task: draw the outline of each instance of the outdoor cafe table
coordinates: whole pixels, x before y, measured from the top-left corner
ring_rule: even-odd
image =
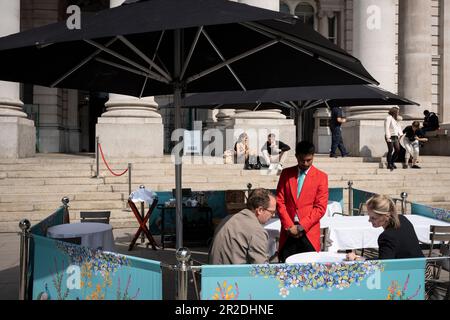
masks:
[[[267,232],[268,232],[269,236],[269,250],[270,256],[273,256],[277,250],[278,243],[279,233],[281,226],[280,219],[271,219],[264,227]],[[342,207],[340,203],[341,202],[329,201],[327,206],[327,210],[325,215],[330,217],[335,213],[342,213]]]
[[[290,264],[297,263],[339,263],[345,260],[346,254],[333,253],[327,252],[308,252],[296,254],[291,256],[286,259],[286,263]]]
[[[101,249],[99,250],[114,252],[114,239],[111,225],[102,223],[84,222],[86,223],[75,223],[58,225],[48,228],[47,233],[47,237],[52,238],[74,238],[81,237],[81,245],[87,247],[94,249]]]
[[[378,248],[378,237],[383,232],[383,228],[374,228],[370,222],[368,216],[338,216],[332,217],[324,216],[321,220],[321,228],[329,227],[329,237],[333,244],[328,249],[329,252],[336,252],[339,250],[351,250],[365,248]],[[405,215],[413,225],[416,233],[420,242],[425,243],[430,243],[429,237],[431,225],[438,226],[450,226],[450,223],[417,215]],[[279,236],[279,232],[281,225],[279,219],[274,219],[264,226],[269,234],[269,250],[271,255],[275,254],[276,248],[273,243]]]

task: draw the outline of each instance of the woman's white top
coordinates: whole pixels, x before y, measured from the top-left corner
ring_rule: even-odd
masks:
[[[393,136],[397,136],[399,137],[403,135],[403,132],[400,125],[397,120],[396,120],[390,115],[386,118],[385,123],[385,133],[386,139],[390,139]]]

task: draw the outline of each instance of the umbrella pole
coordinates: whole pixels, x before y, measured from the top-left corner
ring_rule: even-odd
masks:
[[[180,81],[181,67],[181,33],[179,29],[174,31],[174,69],[175,82],[174,87],[174,97],[175,119],[175,129],[181,129],[181,92],[182,90]],[[176,249],[179,249],[183,247],[183,225],[182,202],[182,154],[175,154],[175,173],[176,205]]]

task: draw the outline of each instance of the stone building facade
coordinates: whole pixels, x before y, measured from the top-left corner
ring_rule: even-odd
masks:
[[[402,113],[405,122],[423,118],[422,111],[427,109],[438,113],[444,129],[435,138],[433,152],[437,154],[449,154],[450,147],[445,129],[450,129],[450,25],[450,2],[443,0],[238,0],[240,2],[297,15],[304,22],[332,41],[360,59],[369,72],[381,83],[381,87],[420,103],[420,107],[402,106]],[[35,152],[77,153],[95,151],[95,136],[99,136],[110,157],[122,157],[159,156],[170,150],[170,133],[173,128],[173,115],[170,109],[162,108],[170,99],[148,97],[143,99],[105,93],[46,88],[37,86],[0,82],[0,158],[20,158],[33,156]],[[124,0],[0,0],[0,36],[6,35],[62,20],[66,17],[66,7],[75,3],[87,12],[120,5]],[[272,128],[280,133],[282,139],[294,144],[303,124],[294,122],[292,114],[275,110],[260,112],[228,109],[217,111],[196,110],[184,111],[184,126],[191,127],[194,120],[203,121],[205,128],[225,128],[243,129],[247,127]],[[349,121],[344,128],[344,138],[353,155],[382,156],[385,151],[383,136],[383,121],[389,107],[366,107],[348,107],[346,111]],[[136,136],[144,138],[136,144]]]

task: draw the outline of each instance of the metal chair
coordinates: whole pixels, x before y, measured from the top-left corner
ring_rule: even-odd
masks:
[[[430,226],[430,240],[431,242],[428,257],[431,258],[448,257],[450,254],[450,227],[446,226]],[[450,288],[450,280],[444,280],[440,279],[442,269],[450,272],[450,259],[429,261],[427,264],[428,287],[427,294],[431,295],[438,286],[442,287],[446,290],[445,299],[449,300]],[[438,247],[436,251],[434,247],[436,242],[438,242]]]
[[[81,212],[80,213],[80,221],[83,223],[87,222],[102,223],[109,224],[111,212],[109,211],[83,211]]]
[[[328,251],[328,247],[330,247],[332,243],[332,241],[329,237],[329,228],[327,227],[325,228],[321,228],[320,231],[320,235],[321,251]]]
[[[242,190],[229,190],[225,191],[225,203],[226,209],[228,214],[233,214],[237,213],[246,208],[246,191]]]
[[[75,237],[71,238],[53,238],[51,239],[56,240],[68,243],[79,245],[81,245],[81,237]]]

